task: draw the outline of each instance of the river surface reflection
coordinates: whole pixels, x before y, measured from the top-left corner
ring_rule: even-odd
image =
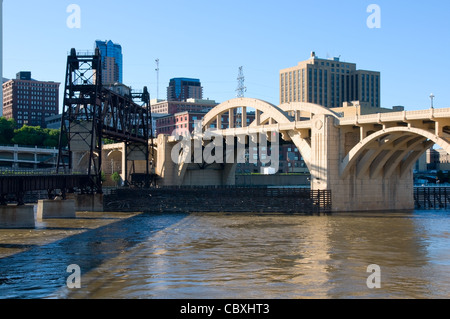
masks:
[[[262,214],[142,214],[84,233],[0,259],[0,298],[158,298],[162,299],[233,298],[450,298],[450,211],[416,211],[404,213],[343,213],[321,216]],[[75,263],[81,267],[81,289],[66,288],[67,266]],[[379,265],[381,270],[381,289],[369,289],[366,282],[371,273],[367,273],[367,267],[373,264]]]

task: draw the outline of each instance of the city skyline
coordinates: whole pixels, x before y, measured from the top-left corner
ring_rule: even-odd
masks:
[[[442,40],[450,28],[450,22],[445,18],[450,4],[433,1],[426,4],[380,1],[375,2],[380,8],[381,28],[369,26],[371,14],[368,10],[373,1],[348,1],[344,4],[330,1],[325,3],[303,3],[295,1],[239,3],[234,1],[218,4],[200,0],[188,2],[176,1],[169,5],[152,1],[139,1],[140,10],[124,7],[119,10],[105,6],[102,1],[92,3],[83,0],[75,3],[80,9],[80,28],[67,25],[67,20],[71,15],[69,1],[25,2],[4,1],[3,6],[3,77],[12,79],[19,70],[31,70],[36,78],[64,83],[65,66],[68,52],[73,47],[80,51],[92,49],[92,43],[97,39],[109,39],[122,46],[124,59],[124,83],[137,90],[148,85],[152,99],[157,97],[157,79],[154,60],[160,59],[160,84],[165,85],[172,78],[182,76],[202,79],[205,97],[221,102],[235,97],[239,66],[244,66],[247,91],[245,96],[261,99],[277,105],[279,101],[279,71],[303,60],[313,51],[321,58],[339,57],[344,62],[350,61],[381,73],[381,107],[390,108],[395,105],[403,105],[407,110],[422,109],[430,106],[430,94],[435,93],[434,107],[450,107],[449,77],[450,59],[446,59],[450,45]],[[191,35],[191,29],[201,30],[200,35]],[[165,23],[169,16],[171,23]],[[27,23],[17,23],[18,19]]]

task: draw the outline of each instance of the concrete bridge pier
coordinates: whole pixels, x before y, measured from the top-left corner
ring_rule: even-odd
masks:
[[[45,219],[76,218],[75,200],[66,199],[68,200],[39,200],[37,208],[37,219],[41,220]]]
[[[196,137],[190,141],[184,140],[185,141],[178,140],[171,136],[159,135],[157,144],[158,148],[155,173],[164,178],[158,183],[163,186],[199,186],[226,185],[230,186],[235,185],[235,175],[238,158],[244,158],[245,150],[238,150],[234,141],[234,137],[228,137],[227,143],[233,146],[233,148],[224,146],[224,148],[227,152],[222,162],[213,161],[211,164],[206,164],[204,160],[205,153],[197,154],[194,150],[196,143],[203,143],[196,146],[202,151],[202,144],[205,148],[209,144]],[[188,160],[184,159],[182,151],[192,152],[187,156],[193,156]],[[179,152],[178,164],[171,156],[176,156],[176,152]],[[245,136],[236,138],[243,143],[241,138],[245,139]],[[203,158],[196,158],[201,156]]]
[[[166,186],[169,185],[181,185],[181,181],[179,180],[179,176],[181,173],[178,169],[177,165],[171,160],[171,155],[172,149],[175,143],[169,143],[169,136],[163,135],[159,135],[157,140],[158,150],[157,155],[156,166],[155,171],[157,175],[164,177],[160,182],[160,185]]]
[[[3,206],[0,206],[0,229],[22,229],[35,228],[35,222],[34,205],[24,205],[20,206],[14,205],[7,205]]]
[[[316,190],[332,190],[332,211],[350,211],[405,210],[414,209],[412,169],[402,173],[399,168],[386,178],[382,173],[371,177],[368,173],[362,176],[356,173],[357,166],[351,167],[348,174],[342,175],[342,167],[349,145],[343,128],[339,127],[338,122],[334,117],[327,115],[314,115],[312,122],[311,135],[311,189]]]
[[[84,211],[87,212],[104,212],[103,205],[103,194],[67,194],[67,199],[64,201],[72,201],[75,211],[80,212]]]

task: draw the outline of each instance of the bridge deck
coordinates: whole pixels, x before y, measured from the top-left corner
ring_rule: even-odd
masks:
[[[63,192],[73,189],[82,189],[89,186],[91,178],[87,175],[42,175],[39,174],[35,175],[18,175],[0,176],[0,205],[6,205],[6,197],[13,196],[18,204],[22,206],[25,192],[38,191],[47,191],[60,190]]]

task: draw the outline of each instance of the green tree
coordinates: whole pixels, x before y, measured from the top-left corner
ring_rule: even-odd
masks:
[[[14,132],[16,125],[14,119],[9,119],[8,121],[5,117],[0,117],[0,144],[12,144],[12,139],[14,136]]]
[[[42,146],[46,136],[44,130],[38,126],[29,126],[25,125],[19,129],[16,129],[14,137],[12,138],[12,142],[15,144],[21,145]]]
[[[118,172],[114,172],[111,176],[111,180],[118,186],[119,186],[119,181],[120,183],[121,178],[120,174]]]
[[[43,146],[50,147],[58,147],[59,143],[59,141],[60,131],[55,129],[44,129],[44,131],[45,137],[43,142]]]
[[[113,141],[115,140],[105,138],[103,139],[102,140],[104,145],[107,145],[116,143],[118,142]]]
[[[14,134],[11,140],[12,143],[20,145],[28,145],[42,147],[58,147],[59,145],[60,130],[56,129],[43,129],[38,126],[26,126],[26,125],[18,129],[14,130]],[[63,146],[67,145],[67,138],[63,138]]]

